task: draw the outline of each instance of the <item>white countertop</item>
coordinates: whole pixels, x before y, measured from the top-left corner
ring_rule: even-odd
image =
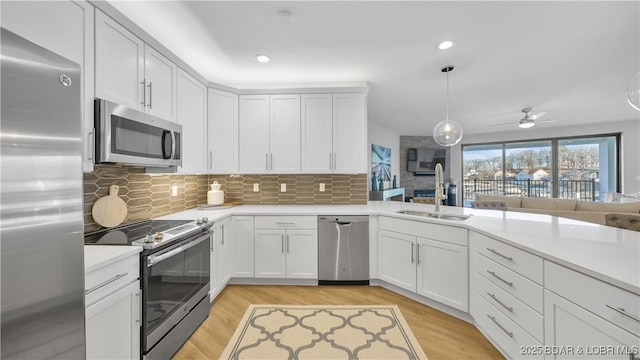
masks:
[[[407,203],[390,201],[384,202],[373,201],[365,205],[248,205],[219,209],[202,210],[194,209],[165,216],[161,219],[194,219],[206,217],[213,222],[232,215],[382,215],[427,222],[437,223],[466,228],[492,237],[560,264],[640,295],[640,232],[626,230],[548,215],[442,206],[442,212],[447,213],[472,215],[470,219],[463,221],[433,219],[411,215],[398,214],[397,211],[406,209],[434,211],[434,205]]]
[[[100,245],[86,245],[84,248],[84,254],[85,274],[89,273],[95,270],[120,260],[138,253],[142,251],[142,247],[136,246],[122,246]]]

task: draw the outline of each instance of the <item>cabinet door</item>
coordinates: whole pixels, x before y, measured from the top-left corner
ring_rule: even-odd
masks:
[[[255,249],[255,278],[286,278],[285,241],[285,230],[255,230],[255,239],[254,243]]]
[[[100,11],[95,10],[95,79],[96,97],[109,100],[127,107],[144,111],[143,85],[144,81],[144,42],[112,19]]]
[[[367,173],[366,162],[367,157],[366,94],[333,94],[333,141],[334,163],[334,173]]]
[[[1,5],[1,22],[3,27],[23,37],[81,65],[81,89],[83,96],[82,106],[83,122],[83,171],[88,172],[93,171],[93,155],[94,151],[93,130],[94,116],[93,111],[94,89],[94,24],[93,7],[85,1],[3,1]]]
[[[270,95],[270,171],[276,173],[299,173],[301,168],[300,157],[301,148],[300,135],[300,95]]]
[[[210,173],[228,174],[238,172],[238,95],[215,89],[208,89],[208,169]]]
[[[332,94],[303,94],[301,98],[301,154],[302,172],[314,174],[323,173],[331,173],[333,169],[333,149],[332,98]]]
[[[178,123],[182,125],[183,147],[183,159],[182,166],[177,168],[179,173],[206,173],[207,169],[206,156],[206,144],[207,138],[206,123],[206,108],[207,90],[205,86],[188,74],[182,70],[178,68],[177,93],[177,108],[176,119]]]
[[[226,285],[230,278],[230,245],[229,241],[230,233],[230,219],[228,218],[221,221],[217,226],[217,245],[218,249],[217,256],[217,272],[218,282],[223,289]]]
[[[234,216],[231,221],[232,231],[232,240],[230,241],[231,251],[231,277],[243,277],[254,278],[254,233],[253,235],[254,219],[252,216]]]
[[[468,313],[468,274],[467,247],[423,238],[417,238],[417,246],[418,250],[416,256],[417,266],[417,293]]]
[[[243,95],[239,97],[239,172],[245,174],[260,174],[269,172],[270,168],[269,127],[269,95]]]
[[[216,295],[220,292],[221,288],[219,281],[217,269],[217,265],[218,261],[217,256],[219,250],[217,246],[217,236],[218,230],[215,225],[212,229],[210,236],[210,293],[209,291],[210,299],[212,303]]]
[[[172,121],[176,121],[176,94],[177,66],[164,56],[148,45],[145,45],[145,98],[146,112],[153,115]]]
[[[140,344],[141,308],[140,284],[138,280],[86,308],[86,351],[87,359],[140,359]]]
[[[318,279],[318,255],[317,230],[287,230],[285,235],[286,267],[287,278],[308,279]]]
[[[584,353],[552,354],[545,358],[549,359],[577,358],[575,357],[588,358],[630,359],[630,355],[624,350],[632,350],[633,346],[637,350],[640,346],[640,338],[622,329],[575,304],[545,289],[544,293],[545,313],[544,319],[545,325],[545,346],[561,349],[571,347],[575,350],[581,348]]]
[[[410,291],[416,292],[416,268],[415,259],[416,261],[415,237],[383,230],[379,230],[379,252],[380,256],[379,265],[379,271],[380,279]]]

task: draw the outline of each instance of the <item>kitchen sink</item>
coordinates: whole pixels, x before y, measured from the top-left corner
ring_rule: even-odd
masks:
[[[419,216],[437,219],[453,220],[462,221],[467,219],[471,216],[467,215],[442,213],[432,212],[420,211],[410,210],[401,210],[396,213],[410,215]]]

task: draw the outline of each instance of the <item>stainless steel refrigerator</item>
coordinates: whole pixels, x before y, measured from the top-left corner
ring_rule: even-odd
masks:
[[[1,29],[1,42],[0,197],[1,305],[1,358],[45,359],[50,358],[79,359],[85,357],[83,223],[83,200],[81,158],[81,95],[80,66],[8,31]]]

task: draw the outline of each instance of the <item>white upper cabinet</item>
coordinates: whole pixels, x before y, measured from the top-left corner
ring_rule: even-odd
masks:
[[[140,110],[171,121],[176,121],[176,92],[177,68],[175,64],[146,44],[142,40],[102,12],[96,10],[95,34],[96,58],[95,89],[96,97],[106,99],[130,108]]]
[[[366,147],[367,141],[367,113],[366,94],[355,93],[351,94],[333,94],[333,101],[333,173],[367,173],[366,167],[367,151]]]
[[[270,95],[270,171],[276,173],[300,173],[300,95]]]
[[[93,127],[94,71],[94,7],[84,1],[4,1],[0,4],[2,17],[1,22],[3,27],[10,31],[77,63],[82,67],[81,74],[82,111],[83,143],[83,171],[88,172],[93,171],[94,137]]]
[[[177,85],[177,108],[176,117],[177,123],[182,124],[183,154],[183,159],[182,166],[178,168],[178,172],[185,173],[206,173],[207,169],[206,147],[207,135],[206,107],[207,99],[207,88],[194,78],[182,70],[178,68]]]
[[[245,95],[239,96],[239,172],[247,174],[280,173],[300,173],[300,95],[295,95]]]
[[[238,95],[215,89],[210,88],[208,91],[208,150],[207,165],[209,173],[228,174],[233,174],[238,172]]]
[[[172,62],[161,54],[149,46],[145,44],[145,87],[144,92],[145,98],[146,112],[153,115],[166,119],[175,121],[176,117],[176,92],[177,66]]]
[[[145,103],[143,95],[144,81],[144,42],[112,19],[100,11],[96,11],[95,18],[95,34],[96,58],[95,89],[96,97],[109,100],[127,107],[143,111]]]
[[[333,170],[333,124],[332,94],[303,94],[301,98],[301,123],[302,145],[301,150],[302,172],[315,174],[324,173],[331,173]]]
[[[247,174],[261,174],[270,172],[269,125],[269,95],[241,95],[239,98],[239,172]]]
[[[366,173],[367,148],[366,107],[366,95],[361,93],[350,93],[348,94],[302,94],[302,129],[302,144],[301,148],[302,160],[302,172],[307,173]]]

